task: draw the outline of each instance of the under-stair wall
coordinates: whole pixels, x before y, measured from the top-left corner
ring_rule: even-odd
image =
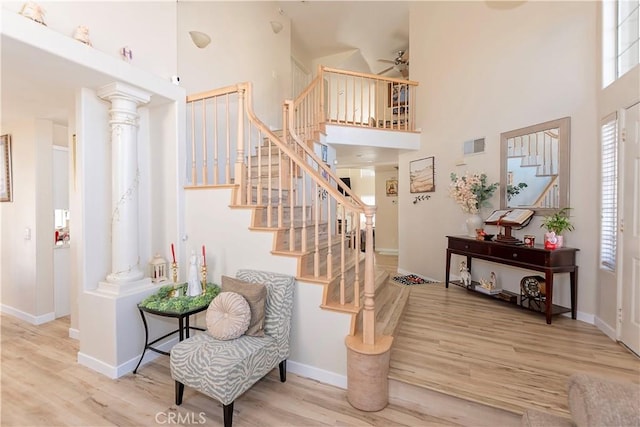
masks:
[[[233,187],[188,189],[185,193],[185,219],[187,239],[185,246],[188,254],[192,250],[198,251],[203,244],[207,248],[208,280],[219,283],[221,275],[233,276],[238,269],[245,268],[261,269],[296,276],[297,258],[270,254],[274,244],[275,231],[260,231],[250,230],[253,208],[230,207],[233,195]],[[341,387],[346,387],[346,356],[344,338],[350,327],[353,316],[349,314],[320,309],[324,289],[322,285],[297,281],[291,335],[291,355],[287,366],[289,371],[316,380]],[[180,277],[185,278],[186,272],[180,272]]]

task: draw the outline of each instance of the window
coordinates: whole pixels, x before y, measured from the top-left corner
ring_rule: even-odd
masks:
[[[639,63],[640,57],[640,27],[639,22],[640,0],[619,0],[617,1],[606,1],[600,2],[602,9],[602,69],[603,87],[608,86],[626,73]]]
[[[612,114],[604,119],[601,126],[601,208],[600,241],[600,267],[610,271],[615,271],[616,261],[617,229],[617,192],[618,170],[618,126],[616,114]]]
[[[617,77],[619,78],[639,63],[640,51],[640,31],[639,18],[640,0],[619,0],[617,10]]]

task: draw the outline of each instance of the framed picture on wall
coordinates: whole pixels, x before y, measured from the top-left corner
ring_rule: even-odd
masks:
[[[404,105],[404,106],[408,105],[409,90],[409,86],[407,84],[397,83],[388,83],[388,107],[397,106]]]
[[[410,163],[410,193],[435,192],[434,169],[435,157],[429,157],[423,159],[412,161]]]
[[[325,163],[327,163],[328,159],[328,149],[327,145],[321,144],[321,160]]]
[[[394,197],[398,195],[398,180],[396,179],[388,179],[390,180],[386,180],[386,195],[389,196]]]
[[[0,202],[8,202],[12,201],[12,167],[11,163],[12,159],[11,148],[11,139],[10,135],[2,135],[0,138]]]

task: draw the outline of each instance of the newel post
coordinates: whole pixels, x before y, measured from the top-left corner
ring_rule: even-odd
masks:
[[[374,255],[373,218],[376,210],[376,206],[364,206],[365,216],[365,231],[366,235],[365,244],[364,291],[363,326],[363,343],[366,345],[373,345],[375,342],[375,287]]]
[[[347,349],[347,399],[352,406],[362,411],[378,411],[382,409],[388,404],[389,396],[389,388],[388,375],[390,363],[390,351],[393,337],[386,335],[375,337],[375,282],[373,236],[373,226],[372,219],[376,209],[375,206],[364,206],[366,237],[363,322],[363,336],[347,336],[345,342]]]
[[[237,125],[236,158],[234,172],[234,183],[239,186],[236,195],[236,204],[240,205],[246,203],[246,175],[245,171],[246,167],[244,161],[244,115],[246,99],[246,88],[244,85],[240,85],[238,89],[238,110],[237,114],[238,120]]]
[[[321,64],[318,67],[318,74],[320,77],[320,84],[319,103],[318,103],[320,111],[318,116],[320,121],[314,125],[317,125],[320,123],[326,123],[326,115],[325,96],[324,98],[325,90],[324,68]]]

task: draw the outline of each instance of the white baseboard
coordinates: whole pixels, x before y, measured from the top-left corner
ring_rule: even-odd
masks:
[[[73,328],[69,328],[68,333],[69,333],[69,337],[76,340],[79,340],[80,334],[79,336],[80,331],[77,329]]]
[[[612,327],[606,323],[601,319],[599,317],[595,316],[595,318],[594,325],[606,335],[611,339],[614,341],[617,341],[617,337],[616,328]]]
[[[117,366],[110,365],[84,353],[78,352],[78,363],[102,374],[112,379],[116,379],[133,371],[137,365],[140,355],[137,356]],[[168,357],[149,350],[148,349],[138,369],[140,369],[146,364],[159,357]],[[155,347],[164,351],[169,351],[173,345],[178,342],[178,338],[173,338]]]
[[[91,356],[85,354],[81,352],[77,352],[77,362],[81,365],[85,366],[112,379],[116,379],[117,377],[116,373],[117,371],[116,367],[103,362]]]
[[[397,249],[389,248],[376,248],[375,251],[376,252],[381,255],[390,255],[397,256],[399,252],[400,251],[396,248]]]
[[[55,320],[55,313],[53,312],[38,316],[33,315],[3,304],[0,305],[0,309],[2,313],[10,315],[20,319],[29,323],[33,325],[39,325]]]
[[[343,389],[347,389],[347,377],[339,374],[289,360],[287,360],[287,371],[303,377],[319,381],[320,382],[338,387]]]

